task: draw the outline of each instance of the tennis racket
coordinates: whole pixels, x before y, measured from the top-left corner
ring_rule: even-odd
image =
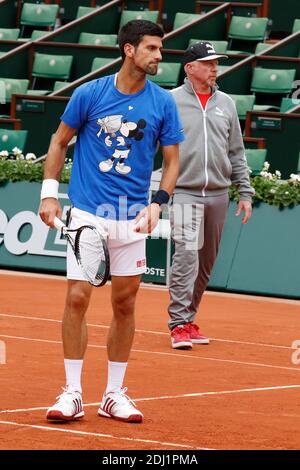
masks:
[[[93,225],[84,225],[76,229],[70,229],[59,219],[55,216],[54,221],[55,227],[64,235],[72,248],[78,264],[79,265],[86,280],[94,286],[99,287],[104,285],[109,278],[110,268],[110,264],[108,248],[105,240]]]

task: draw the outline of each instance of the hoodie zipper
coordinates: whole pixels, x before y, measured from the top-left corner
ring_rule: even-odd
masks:
[[[205,190],[208,184],[208,145],[207,130],[206,111],[210,100],[214,94],[213,92],[212,96],[207,100],[206,107],[205,109],[204,109],[200,100],[198,96],[193,87],[192,86],[195,95],[202,110],[203,119],[204,133],[205,154],[205,184],[202,190],[202,196],[205,197]]]

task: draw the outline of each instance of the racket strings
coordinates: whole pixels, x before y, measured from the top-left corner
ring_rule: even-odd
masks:
[[[94,284],[100,284],[102,280],[106,277],[108,260],[107,259],[107,255],[104,244],[105,242],[95,228],[85,227],[77,236],[75,242],[75,249],[79,255],[80,263],[83,270],[90,281]]]

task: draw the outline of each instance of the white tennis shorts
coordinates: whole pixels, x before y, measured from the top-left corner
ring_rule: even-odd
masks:
[[[70,229],[75,229],[83,225],[93,225],[106,240],[110,257],[110,267],[111,275],[116,276],[131,276],[143,274],[146,270],[145,242],[147,235],[133,232],[134,220],[122,221],[106,219],[76,208],[72,208],[71,213]],[[73,280],[85,280],[71,247],[68,242],[67,251],[67,278]]]

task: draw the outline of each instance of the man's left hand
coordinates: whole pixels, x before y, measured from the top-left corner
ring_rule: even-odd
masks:
[[[153,203],[140,211],[135,220],[136,225],[134,229],[135,232],[144,233],[151,233],[154,229],[159,221],[160,211],[160,207],[157,203]]]
[[[236,214],[234,215],[239,216],[240,216],[241,213],[244,212],[244,216],[242,220],[243,225],[244,224],[247,223],[250,218],[252,214],[252,205],[250,201],[239,201],[237,208]]]

